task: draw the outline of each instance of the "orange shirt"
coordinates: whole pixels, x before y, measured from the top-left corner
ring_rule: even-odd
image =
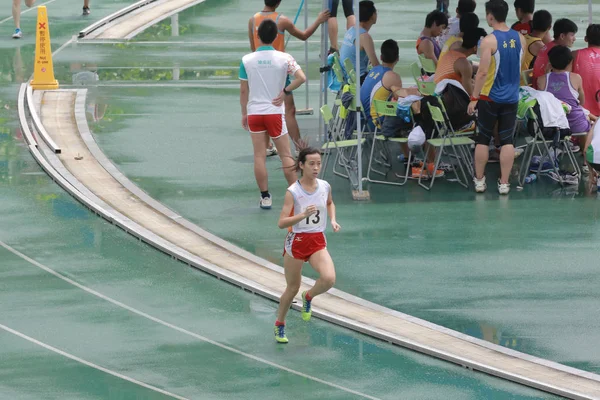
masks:
[[[260,47],[259,43],[258,32],[258,28],[263,21],[267,19],[270,19],[277,23],[282,15],[276,12],[259,12],[254,15],[253,30],[254,44],[255,48]],[[283,52],[285,49],[285,37],[284,32],[280,32],[278,28],[278,34],[276,39],[271,45],[275,50]]]
[[[445,79],[450,79],[458,81],[462,84],[462,77],[455,71],[454,66],[456,61],[462,58],[466,58],[466,55],[458,51],[454,50],[450,50],[444,54],[439,61],[437,66],[434,80],[436,84],[440,82]]]

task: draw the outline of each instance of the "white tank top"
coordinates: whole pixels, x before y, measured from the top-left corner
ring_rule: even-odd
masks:
[[[331,189],[329,183],[323,180],[317,179],[317,189],[312,193],[306,192],[298,180],[287,189],[292,195],[294,199],[294,206],[293,215],[300,215],[309,206],[314,204],[317,208],[317,213],[310,216],[302,220],[291,228],[293,233],[317,233],[326,231],[328,214],[327,211],[327,202],[329,195]]]

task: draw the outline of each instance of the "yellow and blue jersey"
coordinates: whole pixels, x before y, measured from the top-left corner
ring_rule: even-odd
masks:
[[[505,32],[496,30],[491,33],[497,38],[497,50],[492,55],[491,61],[487,78],[481,93],[481,99],[488,100],[501,104],[507,104],[518,103],[519,99],[520,75],[523,51],[519,33],[513,30]]]
[[[364,82],[361,87],[361,93],[360,97],[363,108],[368,119],[375,121],[377,120],[378,116],[374,108],[371,107],[374,100],[381,100],[386,101],[390,98],[391,90],[384,87],[382,81],[386,72],[391,71],[391,68],[380,65],[371,69]]]

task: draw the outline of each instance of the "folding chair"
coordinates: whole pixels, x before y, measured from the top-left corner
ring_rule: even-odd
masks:
[[[428,95],[434,95],[435,93],[436,86],[435,82],[423,80],[421,74],[421,69],[418,63],[414,62],[416,63],[411,64],[411,73],[417,85],[417,87],[420,93],[425,96]]]
[[[471,147],[475,142],[471,139],[465,136],[455,136],[448,127],[441,109],[428,103],[428,107],[431,114],[438,137],[434,139],[429,139],[427,142],[429,146],[426,153],[424,163],[418,182],[420,186],[427,190],[431,190],[435,181],[435,174],[440,164],[442,155],[445,149],[449,146],[452,150],[453,155],[458,161],[458,167],[453,170],[456,177],[456,181],[468,190],[468,178],[463,165],[464,159],[458,156],[457,147],[466,146]],[[422,179],[427,171],[426,165],[427,157],[432,150],[437,152],[437,154],[433,169],[434,173],[428,186],[422,183]],[[462,172],[463,182],[458,172],[458,169]]]
[[[323,105],[320,110],[322,116],[328,130],[327,141],[323,144],[322,149],[326,151],[322,169],[321,170],[321,177],[325,173],[331,153],[329,150],[336,148],[336,157],[333,166],[333,173],[350,180],[353,185],[357,186],[359,182],[352,182],[352,176],[351,171],[357,167],[353,149],[356,149],[358,145],[358,139],[353,139],[345,140],[343,137],[343,130],[345,118],[338,115],[335,119],[328,105]],[[341,171],[336,168],[341,166],[345,169]],[[365,144],[365,139],[361,138],[361,144]]]
[[[354,84],[356,81],[356,73],[355,68],[350,59],[351,58],[346,58],[344,61],[344,69],[346,73],[346,77],[349,84]]]
[[[451,132],[453,137],[465,137],[472,136],[475,132],[475,124],[472,124],[469,128],[456,130],[454,128],[446,109],[445,105],[441,96],[437,96],[438,101],[441,109],[443,113]],[[464,146],[459,146],[460,156],[464,162],[470,176],[475,176],[474,165],[474,158],[469,148],[467,148]]]
[[[532,86],[533,78],[533,69],[529,69],[521,72],[521,75],[522,79],[526,86]]]
[[[426,58],[424,54],[419,54],[419,60],[421,67],[425,73],[430,74],[434,74],[436,70],[436,66],[433,60]]]
[[[520,100],[518,108],[517,118],[526,121],[531,121],[533,128],[533,138],[526,138],[527,144],[524,152],[518,179],[520,186],[523,186],[525,178],[529,173],[529,167],[536,149],[540,155],[542,160],[547,156],[551,162],[552,168],[559,178],[560,184],[563,185],[563,181],[558,168],[558,161],[556,155],[559,145],[564,142],[564,139],[554,147],[554,156],[551,155],[549,145],[555,142],[545,138],[541,129],[541,125],[533,108],[537,104],[537,100],[533,99]],[[542,170],[543,162],[541,160],[537,173],[538,179]],[[575,169],[577,167],[575,162]],[[539,146],[542,145],[543,149]]]
[[[387,138],[382,135],[377,135],[378,128],[376,129],[370,155],[367,176],[367,180],[372,183],[389,184],[387,185],[403,186],[408,180],[412,155],[413,154],[409,152],[408,162],[403,182],[394,182],[372,179],[371,176],[371,172],[381,175],[385,177],[388,173],[375,169],[372,164],[373,164],[375,149],[380,142],[381,144],[381,148],[385,150],[386,141],[387,142],[402,144],[408,144],[408,138]],[[396,110],[398,103],[378,100],[373,101],[373,107],[375,107],[376,112],[379,116],[392,117],[397,117]],[[391,169],[391,164],[379,163],[381,164]]]

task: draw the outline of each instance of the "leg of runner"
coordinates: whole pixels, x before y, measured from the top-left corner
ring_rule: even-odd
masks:
[[[83,9],[83,15],[85,16],[90,14],[90,10],[89,6],[90,0],[84,0]]]
[[[295,259],[286,253],[284,256],[284,267],[286,282],[286,288],[280,299],[280,303],[277,313],[277,320],[275,324],[275,339],[280,343],[287,343],[288,340],[285,334],[285,319],[293,300],[300,288],[302,275],[301,275],[302,267],[305,261]]]
[[[266,167],[266,151],[269,141],[269,137],[265,130],[265,132],[255,133],[250,133],[250,138],[251,136],[254,152],[254,173],[257,184],[261,193],[268,192],[268,173]]]
[[[13,0],[12,9],[12,14],[14,21],[15,27],[15,31],[12,37],[15,38],[19,38],[22,36],[20,28],[20,22],[21,4],[21,0]]]
[[[296,150],[301,150],[297,147],[302,145],[301,140],[300,131],[296,117],[296,109],[293,95],[285,96],[285,114],[287,129],[291,139],[294,143],[296,147]]]
[[[311,303],[314,297],[315,297],[326,292],[334,286],[336,277],[335,269],[333,261],[327,249],[316,251],[309,259],[310,265],[319,273],[319,277],[312,288],[307,291],[302,293],[303,304],[302,315],[303,320],[307,321],[311,319],[312,310]]]
[[[296,165],[294,157],[292,157],[291,152],[290,144],[286,134],[279,137],[274,139],[273,140],[276,148],[282,163],[283,171],[286,179],[289,185],[291,185],[298,179],[297,174],[295,167]]]

